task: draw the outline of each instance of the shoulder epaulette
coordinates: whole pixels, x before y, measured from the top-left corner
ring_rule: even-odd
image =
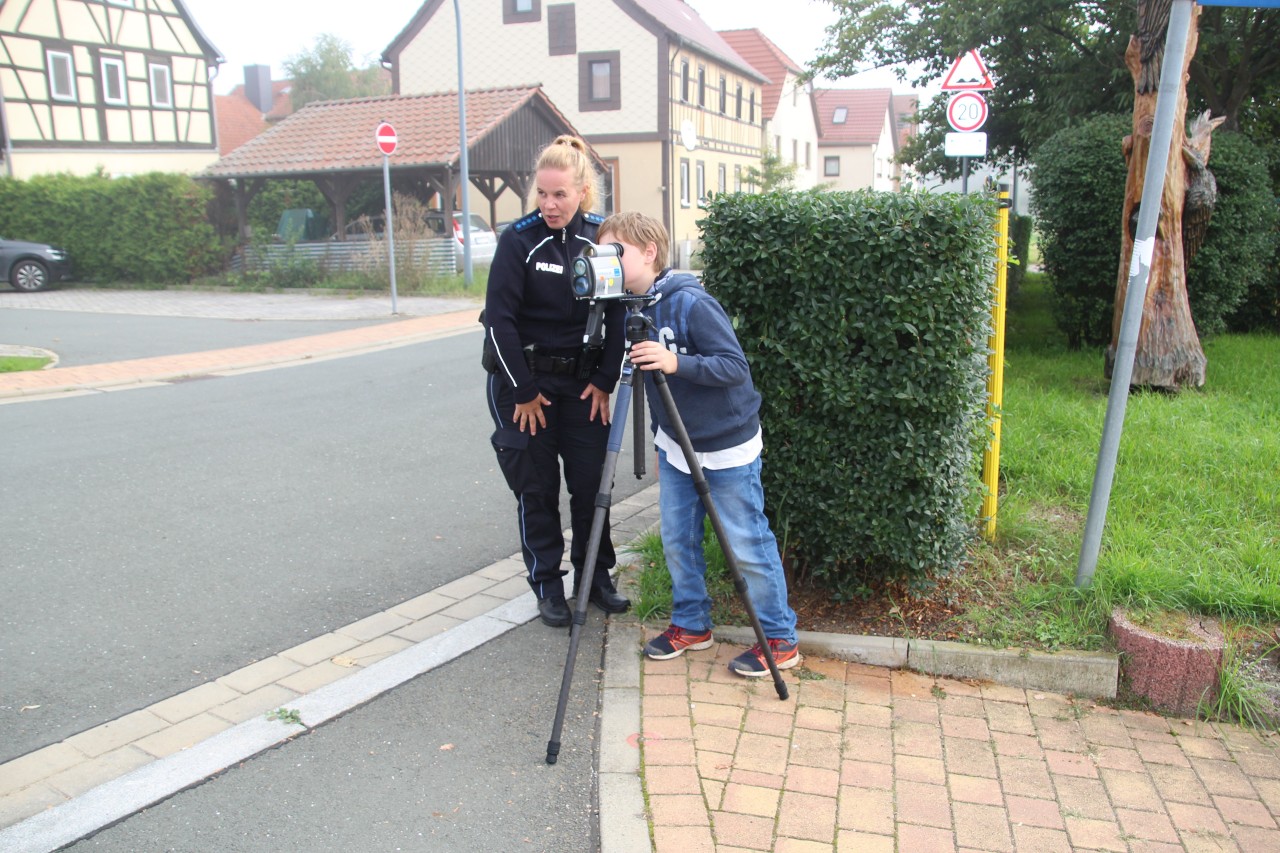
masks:
[[[584,221],[598,226],[604,222],[604,217],[597,213],[591,212],[585,212],[583,216]]]
[[[531,227],[542,219],[540,211],[536,211],[515,222],[511,227],[517,232],[521,232]]]

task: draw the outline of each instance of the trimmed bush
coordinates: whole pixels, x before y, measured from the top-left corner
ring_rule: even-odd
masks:
[[[185,175],[155,173],[112,179],[102,174],[80,177],[64,174],[33,177],[29,180],[0,179],[0,234],[13,239],[26,239],[60,246],[69,252],[76,278],[103,283],[123,281],[144,284],[186,282],[219,266],[222,256],[214,230],[205,216],[211,193]]]
[[[1194,258],[1188,272],[1188,292],[1192,315],[1198,332],[1202,337],[1226,332],[1228,318],[1243,302],[1252,289],[1261,287],[1273,271],[1272,263],[1276,254],[1277,212],[1264,152],[1245,135],[1227,131],[1214,133],[1208,166],[1217,182],[1217,201],[1207,230],[1204,244]]]
[[[1022,216],[1010,213],[1009,222],[1009,249],[1010,261],[1007,272],[1007,286],[1010,297],[1018,293],[1025,276],[1030,259],[1030,246],[1034,220],[1029,216]]]
[[[842,597],[856,593],[866,570],[919,579],[956,569],[975,530],[977,477],[973,452],[985,437],[984,385],[995,244],[995,201],[979,195],[768,192],[717,196],[703,222],[705,282],[733,318],[763,401],[761,416],[766,436],[764,482],[769,511],[793,571],[815,578]]]
[[[1122,150],[1122,140],[1131,130],[1132,120],[1129,116],[1101,115],[1054,134],[1036,150],[1030,183],[1034,188],[1031,207],[1040,225],[1042,259],[1051,284],[1051,310],[1071,349],[1109,344],[1120,253],[1120,231],[1127,169]]]

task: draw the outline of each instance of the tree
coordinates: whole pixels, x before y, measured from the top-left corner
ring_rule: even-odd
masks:
[[[1123,60],[1130,33],[1136,32],[1136,3],[1102,0],[1073,3],[1051,0],[825,0],[840,13],[821,55],[810,65],[810,75],[847,76],[869,68],[896,66],[903,81],[912,67],[912,84],[920,87],[944,75],[956,57],[968,49],[978,48],[997,83],[987,124],[990,159],[1006,164],[1027,162],[1034,147],[1058,130],[1098,113],[1125,113],[1133,108],[1133,88]],[[1280,86],[1280,10],[1231,8],[1206,11],[1201,22],[1203,48],[1192,63],[1189,111],[1196,114],[1207,108],[1226,119],[1226,128],[1242,127],[1256,100]],[[927,126],[901,157],[922,173],[952,176],[959,170],[955,159],[941,156],[946,98],[938,97],[920,111]]]
[[[744,179],[747,185],[762,192],[767,192],[774,189],[785,189],[792,186],[797,168],[795,163],[785,163],[780,155],[766,145],[761,151],[761,167],[749,166]]]
[[[343,99],[390,94],[390,83],[382,69],[377,64],[357,69],[352,58],[350,45],[332,34],[323,34],[317,37],[312,48],[292,56],[284,62],[285,73],[292,81],[291,99],[293,108],[297,110],[314,101]]]

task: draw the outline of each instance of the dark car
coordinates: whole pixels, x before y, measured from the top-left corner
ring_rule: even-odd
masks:
[[[0,237],[0,275],[11,284],[14,289],[21,292],[33,292],[45,290],[70,277],[70,264],[65,251],[45,244],[11,240]]]

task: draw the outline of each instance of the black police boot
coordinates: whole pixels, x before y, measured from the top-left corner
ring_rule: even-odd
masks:
[[[618,593],[614,584],[607,571],[598,568],[593,578],[592,587],[589,594],[589,601],[606,613],[615,614],[626,612],[630,606],[629,599]],[[574,594],[576,598],[580,575],[575,574]]]
[[[550,627],[564,627],[570,625],[572,618],[571,612],[563,595],[553,595],[538,601],[538,609],[541,620]]]

